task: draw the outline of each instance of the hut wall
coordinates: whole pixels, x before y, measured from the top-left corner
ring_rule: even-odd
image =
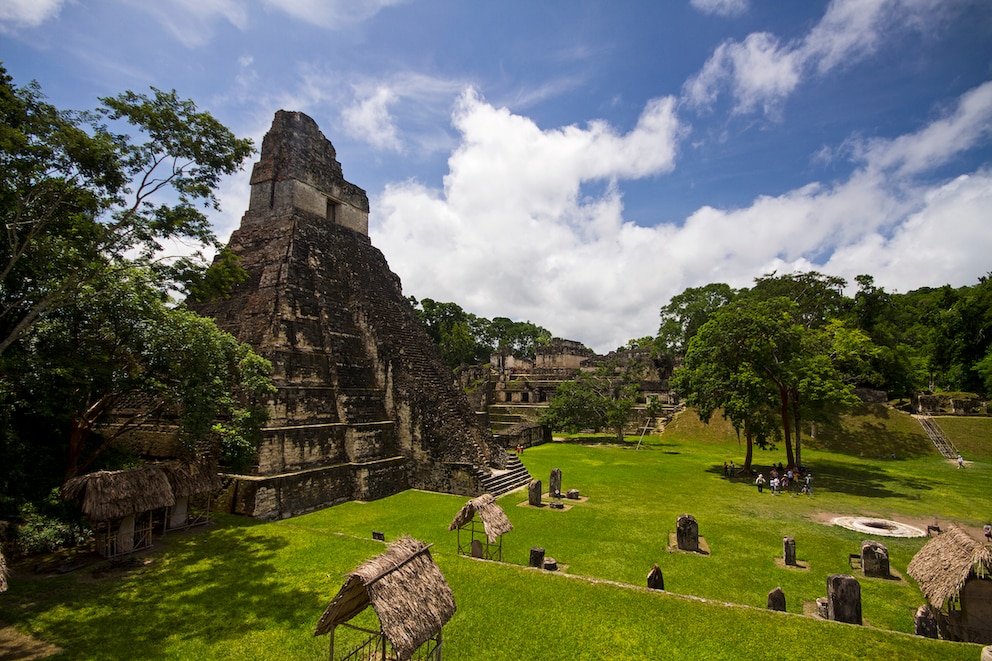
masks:
[[[135,515],[130,515],[123,518],[120,522],[117,532],[117,549],[118,553],[128,553],[134,550],[135,542]]]
[[[176,498],[176,502],[168,511],[168,528],[179,528],[186,524],[189,502],[189,496]]]
[[[967,642],[987,644],[992,644],[992,579],[971,578],[965,585],[960,594],[960,609],[950,611],[948,618],[948,626],[952,639]]]

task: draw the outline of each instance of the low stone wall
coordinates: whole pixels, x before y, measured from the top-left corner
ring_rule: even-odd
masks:
[[[496,442],[505,448],[514,448],[518,445],[526,448],[545,443],[550,442],[552,438],[552,434],[551,430],[541,425],[534,423],[521,423],[505,430],[496,435]]]
[[[363,464],[350,463],[269,476],[227,476],[230,481],[220,501],[228,511],[265,520],[285,519],[350,500],[373,500],[398,493],[408,488],[405,457],[396,457]]]
[[[959,415],[989,415],[988,403],[981,400],[976,396],[970,397],[956,397],[948,395],[929,393],[916,393],[913,397],[913,411],[920,414]]]

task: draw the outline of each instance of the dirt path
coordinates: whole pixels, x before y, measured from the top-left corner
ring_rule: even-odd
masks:
[[[62,651],[59,647],[20,633],[12,626],[0,622],[0,661],[32,661],[38,659],[43,659]]]

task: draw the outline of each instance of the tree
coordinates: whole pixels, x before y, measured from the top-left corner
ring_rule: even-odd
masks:
[[[624,441],[624,431],[638,400],[640,379],[644,367],[636,363],[622,364],[616,360],[609,360],[599,364],[594,372],[577,372],[575,380],[561,383],[541,418],[541,423],[555,430],[565,430],[573,433],[585,429],[599,430],[605,428],[611,429],[615,432],[618,444]]]
[[[727,284],[713,283],[702,287],[688,288],[680,294],[673,297],[667,305],[661,308],[661,323],[658,334],[658,340],[665,350],[678,355],[684,355],[691,339],[716,311],[733,301],[738,293]]]
[[[173,416],[189,453],[210,449],[235,462],[253,450],[270,387],[268,363],[212,323],[169,301],[170,291],[207,299],[245,275],[231,253],[223,251],[210,269],[199,250],[219,247],[204,211],[219,207],[214,191],[223,175],[235,172],[252,151],[251,140],[239,139],[209,114],[198,111],[192,102],[153,88],[150,96],[129,92],[103,99],[95,112],[64,112],[45,102],[36,83],[19,88],[0,66],[0,217],[4,230],[0,238],[0,480],[5,495],[40,487],[108,459],[115,433],[154,415]],[[164,248],[176,240],[200,249],[187,257],[170,256]]]
[[[824,411],[847,407],[855,401],[852,390],[857,383],[852,379],[846,380],[830,357],[835,340],[857,340],[861,348],[869,352],[871,343],[864,335],[850,333],[843,335],[843,326],[832,322],[844,314],[847,304],[842,292],[847,282],[842,278],[812,271],[782,275],[769,274],[755,280],[755,286],[741,296],[760,301],[787,300],[793,303],[790,314],[793,327],[791,348],[783,352],[781,361],[769,374],[776,373],[774,379],[786,401],[782,403],[783,425],[787,425],[786,416],[790,411],[795,445],[795,456],[791,453],[790,429],[784,428],[787,454],[790,464],[801,462],[802,421],[810,415],[820,415]],[[849,365],[853,357],[848,346]],[[862,358],[858,365],[866,364]]]
[[[848,406],[854,401],[852,384],[846,382],[839,368],[842,359],[853,365],[856,352],[867,350],[872,345],[864,334],[849,331],[838,324],[828,324],[825,328],[807,326],[811,315],[803,315],[798,305],[787,297],[743,297],[715,313],[690,342],[683,367],[676,371],[673,383],[683,398],[701,408],[701,418],[707,419],[716,407],[731,407],[725,413],[738,429],[757,434],[762,433],[774,400],[783,435],[788,465],[801,463],[800,433],[803,416],[816,416]],[[793,436],[797,444],[793,452]]]
[[[229,334],[219,330],[213,322],[182,307],[170,307],[155,286],[155,277],[144,270],[130,269],[111,279],[84,286],[73,301],[45,314],[32,329],[8,378],[17,379],[7,387],[18,394],[17,417],[47,431],[48,451],[63,457],[62,477],[69,478],[93,465],[119,438],[152,418],[176,421],[184,455],[210,454],[229,465],[243,462],[256,448],[258,430],[266,415],[266,402],[274,389],[268,376],[271,365]],[[24,435],[26,425],[14,424],[12,431]]]
[[[846,282],[843,278],[827,275],[814,271],[780,275],[773,273],[755,279],[755,285],[743,295],[761,300],[784,297],[796,304],[795,321],[806,328],[818,328],[824,326],[830,320],[841,316],[845,303],[843,292]]]
[[[743,430],[747,443],[747,453],[743,470],[750,471],[754,444],[765,445],[778,428],[785,432],[788,458],[791,464],[793,459],[789,435],[787,401],[781,386],[781,363],[783,355],[794,342],[789,314],[793,306],[787,299],[777,299],[772,302],[741,301],[727,306],[713,315],[690,340],[683,364],[673,375],[672,385],[688,404],[695,407],[701,420],[708,423],[716,409],[721,409],[739,433]],[[772,424],[778,409],[778,425]]]
[[[446,364],[453,369],[466,364],[480,364],[488,362],[493,352],[524,358],[535,358],[536,348],[549,342],[552,336],[547,330],[530,322],[516,322],[506,317],[497,317],[491,320],[464,311],[458,304],[451,302],[439,302],[429,298],[419,300],[409,297],[419,319],[424,325],[430,337],[438,347]]]
[[[535,358],[538,347],[547,345],[552,339],[551,333],[546,329],[529,321],[517,322],[505,317],[494,317],[490,323],[487,335],[488,343],[492,350],[498,353],[509,354],[519,358]]]
[[[152,96],[130,92],[100,99],[101,105],[95,112],[62,111],[45,102],[37,84],[18,89],[0,66],[0,210],[5,231],[0,239],[0,356],[27,333],[43,314],[71,301],[85,286],[136,264],[156,274],[159,288],[186,291],[193,287],[204,297],[206,262],[199,250],[186,258],[163,255],[166,242],[181,241],[203,248],[220,248],[202,208],[219,208],[214,191],[222,175],[235,173],[252,151],[252,141],[238,138],[209,114],[197,111],[194,102],[180,99],[177,94],[152,88]],[[233,257],[227,252],[213,274],[226,273],[219,284],[238,277]],[[122,127],[123,132],[113,133],[107,123]]]

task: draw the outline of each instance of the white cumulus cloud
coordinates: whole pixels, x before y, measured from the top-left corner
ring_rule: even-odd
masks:
[[[690,4],[698,10],[704,13],[727,17],[739,16],[747,11],[749,7],[748,0],[690,0]]]
[[[282,11],[298,19],[316,26],[333,30],[346,28],[375,16],[378,12],[387,7],[401,4],[406,0],[264,0],[264,4]]]
[[[346,129],[352,136],[367,142],[377,149],[384,150],[401,151],[402,145],[398,135],[397,129],[389,112],[389,105],[395,101],[395,97],[390,90],[384,87],[379,87],[373,94],[360,100],[342,111],[342,118]]]
[[[664,174],[672,169],[685,129],[674,112],[674,99],[654,99],[646,105],[636,126],[625,134],[604,123],[545,129],[526,117],[489,104],[472,91],[464,93],[452,116],[461,141],[450,157],[441,191],[411,181],[392,184],[373,202],[372,239],[401,278],[408,295],[454,301],[475,314],[529,320],[604,352],[657,330],[659,308],[687,287],[722,281],[740,288],[765,272],[815,269],[848,279],[867,272],[883,287],[900,290],[946,282],[967,285],[987,270],[992,234],[986,211],[992,203],[992,173],[983,169],[936,183],[921,183],[915,176],[946,160],[948,154],[988,143],[986,89],[984,85],[965,94],[944,115],[919,130],[892,140],[868,141],[857,155],[859,166],[846,180],[833,183],[813,182],[780,195],[756,197],[748,206],[734,210],[702,207],[681,222],[646,227],[624,220],[622,181]]]
[[[63,4],[63,0],[0,0],[0,29],[16,27],[34,28],[39,26],[46,21],[57,17]]]
[[[217,21],[226,21],[241,30],[247,29],[248,15],[246,5],[238,0],[159,0],[155,2],[146,2],[142,0],[125,0],[130,4],[149,13],[169,32],[181,43],[188,48],[196,48],[204,45],[212,39],[214,32],[214,26]]]
[[[942,12],[953,10],[953,3],[945,3],[940,0],[833,0],[818,23],[802,38],[786,42],[769,33],[751,33],[743,41],[729,40],[719,46],[696,75],[690,78],[683,87],[683,98],[692,108],[707,109],[721,94],[729,93],[734,100],[734,112],[745,113],[761,110],[767,114],[775,114],[782,102],[795,90],[805,77],[817,73],[821,75],[837,67],[851,64],[874,54],[888,33],[906,29],[924,31],[936,24]]]

